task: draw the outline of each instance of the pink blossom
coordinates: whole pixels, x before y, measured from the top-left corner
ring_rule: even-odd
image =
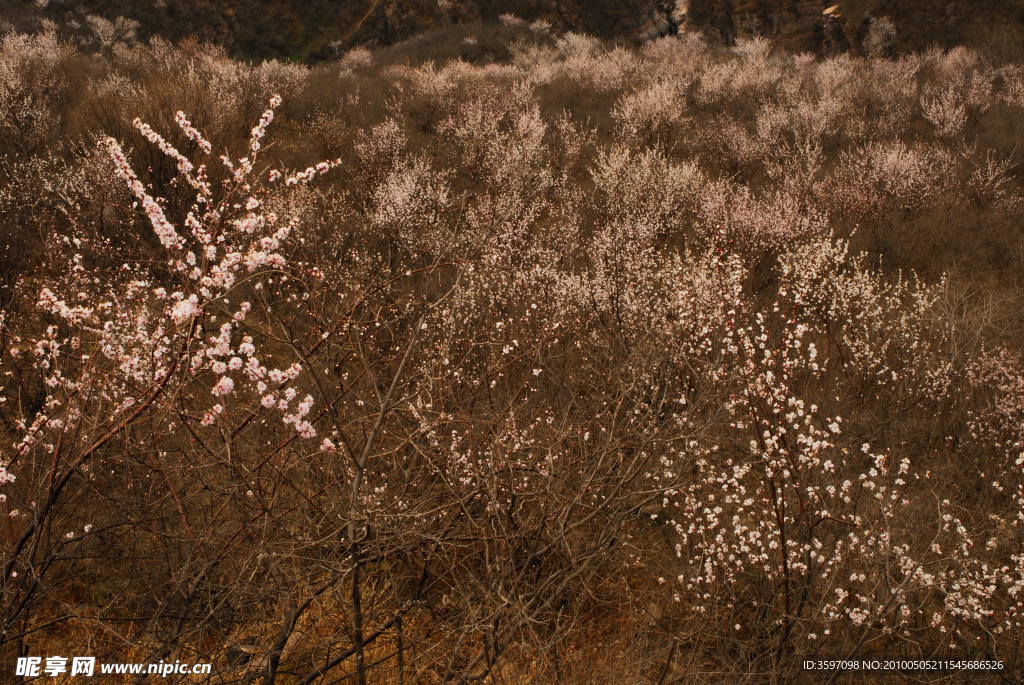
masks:
[[[188,138],[196,142],[203,151],[209,155],[212,150],[212,146],[192,124],[186,118],[184,112],[178,111],[175,117],[176,122]]]
[[[176,303],[171,310],[171,316],[175,323],[181,324],[197,314],[199,310],[197,296],[191,295],[188,299],[184,299]]]
[[[234,381],[229,377],[225,376],[220,378],[212,390],[212,394],[219,396],[225,396],[231,393],[234,388]]]
[[[270,109],[265,110],[261,117],[260,122],[251,130],[250,147],[254,153],[260,149],[260,141],[264,136],[267,128],[273,120],[274,116],[274,108],[278,107],[281,103],[281,97],[275,94],[270,101]]]

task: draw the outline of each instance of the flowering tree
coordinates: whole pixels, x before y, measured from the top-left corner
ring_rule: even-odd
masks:
[[[113,661],[214,661],[216,682],[463,681],[648,677],[717,672],[724,683],[754,671],[786,679],[802,656],[887,654],[1016,657],[1023,588],[1020,343],[1000,318],[1016,298],[1009,266],[999,287],[973,287],[952,259],[1014,266],[1012,235],[1020,203],[1008,148],[981,154],[971,141],[1004,108],[1020,107],[1021,75],[964,50],[875,60],[782,55],[761,41],[718,52],[693,39],[663,39],[640,50],[610,49],[583,35],[552,36],[539,24],[506,63],[375,67],[375,54],[354,51],[329,69],[235,64],[216,48],[156,42],[90,57],[96,106],[67,117],[94,144],[12,148],[0,175],[7,271],[0,286],[0,491],[4,654],[62,653],[81,643]],[[4,38],[0,127],[55,107],[54,36]],[[161,89],[134,80],[149,73]]]

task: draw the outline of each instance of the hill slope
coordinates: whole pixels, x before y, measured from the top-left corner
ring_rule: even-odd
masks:
[[[497,22],[500,15],[508,12],[528,21],[544,20],[558,30],[578,30],[608,38],[632,38],[647,24],[648,32],[654,26],[650,20],[658,5],[652,0],[543,2],[539,0],[347,0],[162,0],[145,4],[120,0],[44,0],[42,8],[35,0],[8,0],[0,11],[0,24],[23,32],[37,28],[43,21],[54,22],[61,30],[88,39],[94,31],[88,17],[100,17],[112,22],[120,16],[137,23],[140,38],[158,35],[175,42],[191,36],[199,40],[220,43],[237,56],[247,58],[269,58],[314,59],[326,57],[357,44],[385,45],[401,41],[417,34],[456,23]],[[671,28],[663,18],[658,23],[663,34]]]
[[[247,59],[278,58],[308,60],[328,59],[356,45],[390,45],[424,32],[456,24],[493,23],[506,12],[528,21],[547,21],[555,30],[584,32],[613,40],[644,40],[679,30],[699,30],[714,41],[728,44],[742,37],[759,35],[794,50],[860,49],[872,17],[888,16],[896,26],[895,49],[920,50],[932,45],[983,44],[1016,51],[1024,25],[1024,0],[841,0],[831,19],[823,14],[836,0],[250,0],[157,0],[146,4],[124,0],[7,0],[0,11],[0,29],[27,31],[52,24],[66,34],[99,44],[103,33],[118,32],[113,22],[124,16],[123,28],[134,29],[142,40],[157,34],[175,43],[189,37],[224,45],[233,55]]]

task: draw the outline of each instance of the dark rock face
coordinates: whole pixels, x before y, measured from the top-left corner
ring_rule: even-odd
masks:
[[[810,47],[809,43],[820,42],[821,34],[826,22],[824,11],[834,4],[835,0],[692,0],[680,4],[686,4],[686,21],[695,28],[702,30],[710,37],[727,44],[734,42],[737,38],[759,36],[771,38],[794,47]]]
[[[764,36],[781,46],[796,50],[860,49],[872,17],[888,17],[896,27],[895,47],[897,51],[922,50],[933,44],[948,47],[959,44],[983,46],[987,49],[1003,46],[1005,50],[1018,55],[1024,42],[1024,0],[687,0],[680,0],[680,4],[686,4],[686,24],[702,31],[711,39],[729,43],[740,37]],[[680,11],[678,19],[670,15],[676,25],[684,25]]]
[[[990,46],[1002,42],[1017,52],[1024,43],[1024,0],[443,0],[174,0],[59,0],[0,0],[0,30],[36,31],[43,21],[55,23],[64,34],[84,36],[87,16],[94,15],[113,21],[120,16],[139,22],[141,40],[156,34],[174,42],[191,37],[224,45],[231,54],[247,59],[280,58],[308,60],[331,59],[340,51],[358,44],[377,46],[394,44],[425,32],[455,24],[494,23],[507,12],[529,22],[544,20],[557,31],[581,31],[607,39],[644,42],[675,32],[701,32],[712,42],[729,45],[744,37],[763,36],[790,50],[859,49],[871,18],[889,16],[896,28],[895,49],[920,50],[932,44],[947,46],[962,43]]]
[[[652,0],[590,0],[597,12],[604,15],[610,32],[618,36],[643,41],[650,40],[670,33],[673,29],[665,10],[659,3]]]

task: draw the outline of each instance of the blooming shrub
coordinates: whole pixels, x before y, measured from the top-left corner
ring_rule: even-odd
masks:
[[[218,48],[157,42],[104,55],[79,56],[50,35],[5,37],[0,55],[0,124],[46,145],[10,145],[0,173],[6,269],[0,282],[0,511],[3,515],[3,653],[65,653],[87,643],[127,661],[217,661],[216,681],[359,681],[584,680],[713,676],[726,683],[752,672],[780,681],[814,655],[1019,659],[1024,580],[1021,336],[1014,326],[1021,255],[1015,230],[1021,200],[1007,127],[1022,103],[1020,69],[966,50],[884,59],[791,57],[757,41],[718,51],[689,36],[630,50],[535,23],[503,64],[390,64],[362,49],[325,68],[234,63]],[[81,88],[96,101],[64,103],[66,64],[89,72]]]

